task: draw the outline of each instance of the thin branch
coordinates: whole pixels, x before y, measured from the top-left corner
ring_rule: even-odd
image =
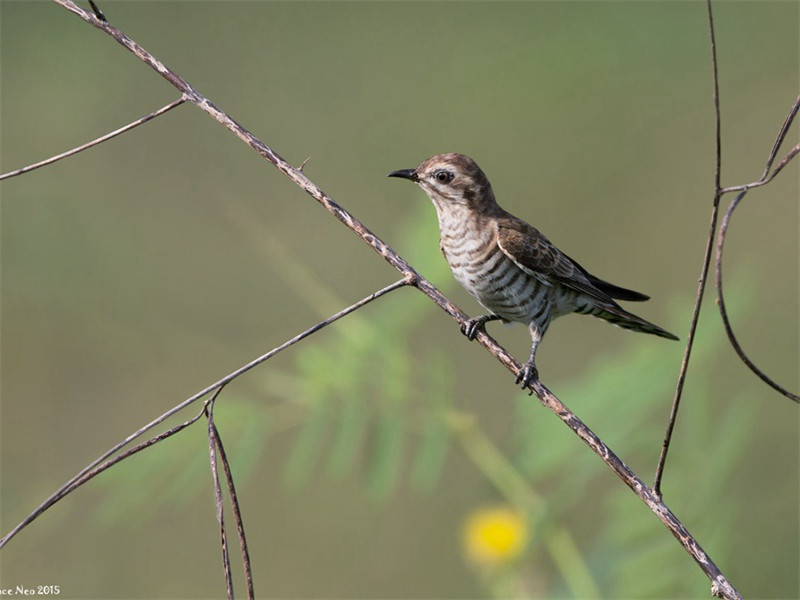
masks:
[[[220,446],[218,435],[213,419],[213,408],[215,400],[224,387],[220,387],[205,405],[204,410],[207,417],[208,429],[209,457],[215,494],[216,514],[220,529],[220,534],[223,568],[225,579],[227,596],[228,600],[234,600],[234,590],[227,539],[227,534],[224,521],[224,506],[221,485],[219,479],[217,460],[217,453]]]
[[[764,172],[760,180],[766,180],[772,164],[777,156],[778,152],[786,137],[793,121],[800,107],[800,96],[799,94],[788,114],[776,138],[776,140],[770,153],[767,162]]]
[[[786,156],[781,160],[768,178],[764,183],[767,183],[773,179],[800,151],[800,143],[796,144]]]
[[[741,185],[722,188],[721,193],[739,192],[765,185],[774,179],[774,178],[800,151],[800,144],[795,145],[778,164],[771,173],[770,170],[779,150],[782,145],[795,118],[800,108],[800,94],[793,104],[784,122],[781,127],[768,157],[765,169],[762,175],[758,180],[748,184]]]
[[[743,350],[734,333],[727,313],[723,291],[722,259],[724,243],[733,212],[751,188],[759,187],[768,184],[800,151],[800,144],[795,145],[779,162],[773,171],[769,172],[777,155],[800,108],[800,96],[797,97],[779,131],[768,157],[765,169],[760,179],[750,184],[729,187],[722,189],[720,193],[736,191],[740,192],[729,205],[718,232],[715,265],[715,276],[718,305],[720,313],[727,336],[736,353],[749,369],[768,385],[786,397],[800,404],[800,396],[790,392],[778,384],[757,367]]]
[[[800,404],[800,396],[791,392],[779,385],[754,364],[741,347],[733,331],[726,308],[723,291],[722,259],[724,243],[733,212],[750,189],[765,185],[773,180],[782,170],[800,151],[800,144],[795,145],[779,162],[775,169],[771,171],[772,166],[800,108],[800,94],[790,109],[778,133],[768,156],[763,174],[758,180],[749,184],[728,187],[719,189],[718,194],[722,194],[735,191],[739,192],[729,206],[725,214],[718,233],[717,238],[715,265],[715,280],[719,310],[727,336],[736,353],[749,369],[768,385],[786,397]],[[720,108],[716,106],[717,114]]]
[[[104,462],[100,463],[114,452],[105,453],[101,458],[89,465],[55,492],[0,540],[0,549],[24,528],[37,518],[54,504],[73,491],[109,468],[129,457],[179,432],[199,420],[204,415],[203,410],[194,417],[185,422],[162,433]],[[115,452],[120,447],[115,447]]]
[[[715,119],[715,160],[714,193],[710,222],[705,251],[686,343],[664,439],[655,473],[653,491],[660,499],[662,495],[661,484],[667,456],[677,417],[695,337],[712,256],[714,237],[717,225],[721,195],[721,116],[719,98],[719,84],[715,32],[711,0],[707,0],[707,7],[712,69],[713,100]]]
[[[299,170],[288,163],[235,121],[120,31],[81,9],[69,0],[54,0],[92,25],[106,32],[157,71],[199,107],[249,145],[321,204],[338,219],[360,237],[394,267],[404,275],[405,283],[414,285],[460,324],[466,322],[466,315],[429,282],[418,274],[411,266],[353,216],[338,205]],[[673,534],[712,582],[711,592],[715,595],[726,598],[740,598],[738,593],[722,574],[710,558],[656,494],[649,488],[584,424],[540,382],[534,381],[529,387],[546,407],[557,414],[648,506]],[[514,373],[520,372],[521,364],[484,332],[480,332],[476,339],[505,366]]]
[[[727,312],[723,292],[723,283],[722,266],[723,248],[729,224],[735,209],[747,193],[746,189],[737,195],[728,208],[724,216],[718,233],[715,264],[716,274],[716,288],[719,308],[727,335],[734,349],[739,357],[761,380],[784,396],[800,404],[800,396],[790,392],[775,382],[753,363],[741,347],[732,329]]]
[[[218,511],[223,538],[225,537],[223,520],[221,520],[222,512],[221,492],[219,492],[219,483],[216,465],[216,456],[218,455],[221,461],[225,475],[226,483],[239,539],[243,567],[250,600],[254,600],[254,592],[252,570],[240,507],[229,462],[226,455],[220,434],[213,417],[214,400],[222,389],[221,387],[214,396],[206,404],[206,410],[213,477],[215,482],[215,493],[217,493]],[[226,574],[226,579],[231,598],[233,597],[233,583],[230,577],[230,564],[228,560]]]
[[[175,406],[125,438],[85,467],[57,490],[0,540],[0,549],[4,547],[13,537],[45,511],[75,488],[81,485],[113,464],[160,439],[156,438],[136,447],[107,463],[102,463],[144,433],[193,403],[218,389],[287,348],[374,300],[409,283],[407,279],[402,279],[385,287],[327,318],[236,370]],[[195,419],[180,426],[179,430],[197,419],[199,415]],[[169,431],[164,436],[172,435],[173,430]]]
[[[187,98],[181,97],[158,110],[94,140],[57,155],[44,160],[1,175],[0,176],[0,181],[19,175],[56,162],[111,139],[153,119],[186,102]]]

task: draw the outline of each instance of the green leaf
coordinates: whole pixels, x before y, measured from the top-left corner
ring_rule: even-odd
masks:
[[[401,463],[405,430],[404,414],[396,408],[386,410],[380,415],[377,425],[376,438],[368,482],[370,491],[375,498],[383,500],[391,493],[399,476]]]
[[[384,405],[378,418],[375,443],[368,481],[369,488],[373,496],[379,499],[385,499],[393,489],[399,477],[406,427],[406,408],[405,403],[409,395],[409,357],[404,348],[389,345],[385,354],[384,375],[381,385]]]
[[[445,420],[445,415],[452,403],[454,390],[453,368],[452,361],[443,356],[435,356],[426,362],[427,399],[429,404],[423,411],[422,433],[411,474],[411,483],[413,488],[419,491],[431,491],[439,478],[445,462],[449,446],[450,430]]]
[[[335,477],[342,477],[351,471],[359,450],[362,446],[365,431],[368,424],[368,408],[361,394],[355,391],[342,400],[341,413],[336,417],[337,427],[328,460],[328,473]]]
[[[286,484],[292,487],[299,487],[307,481],[318,460],[322,439],[327,432],[329,423],[331,418],[332,404],[328,388],[324,385],[318,385],[320,381],[310,380],[304,383],[307,391],[304,395],[308,399],[309,407],[287,462],[284,476]]]

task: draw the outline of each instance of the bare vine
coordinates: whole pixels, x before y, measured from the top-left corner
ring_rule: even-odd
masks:
[[[724,194],[736,191],[741,192],[731,203],[717,235],[715,267],[717,297],[719,309],[728,338],[740,359],[763,381],[780,393],[796,402],[800,402],[800,398],[778,385],[762,372],[745,354],[733,332],[724,303],[722,269],[722,251],[728,225],[733,211],[750,188],[766,185],[800,152],[800,144],[796,145],[771,172],[772,165],[783,143],[800,105],[800,97],[796,100],[778,133],[768,158],[764,173],[758,181],[741,186],[723,187],[721,183],[722,148],[718,65],[715,32],[711,0],[706,0],[709,29],[712,69],[713,99],[715,122],[715,152],[714,191],[710,224],[689,331],[664,439],[655,474],[653,490],[660,498],[662,481],[667,455],[676,421],[694,341],[713,251],[721,198]]]
[[[715,261],[715,277],[718,305],[726,333],[733,348],[744,364],[766,384],[784,396],[800,404],[800,396],[781,386],[768,376],[746,354],[733,331],[724,301],[722,267],[723,249],[729,226],[733,213],[750,189],[757,188],[767,184],[800,152],[800,143],[794,146],[778,163],[773,170],[772,166],[800,107],[800,96],[798,96],[790,110],[788,115],[780,129],[767,160],[765,169],[762,175],[758,180],[748,184],[721,189],[719,193],[739,192],[731,202],[723,218],[717,237]]]

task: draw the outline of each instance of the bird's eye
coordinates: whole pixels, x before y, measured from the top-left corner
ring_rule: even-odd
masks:
[[[434,178],[440,183],[445,184],[449,183],[453,180],[454,176],[452,172],[445,170],[439,170],[434,173]]]

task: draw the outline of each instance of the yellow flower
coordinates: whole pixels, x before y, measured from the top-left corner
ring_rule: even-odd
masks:
[[[507,506],[490,507],[473,511],[466,519],[463,534],[463,541],[466,554],[471,561],[482,566],[497,566],[509,563],[521,555],[528,541],[528,531],[527,520],[523,514]]]

